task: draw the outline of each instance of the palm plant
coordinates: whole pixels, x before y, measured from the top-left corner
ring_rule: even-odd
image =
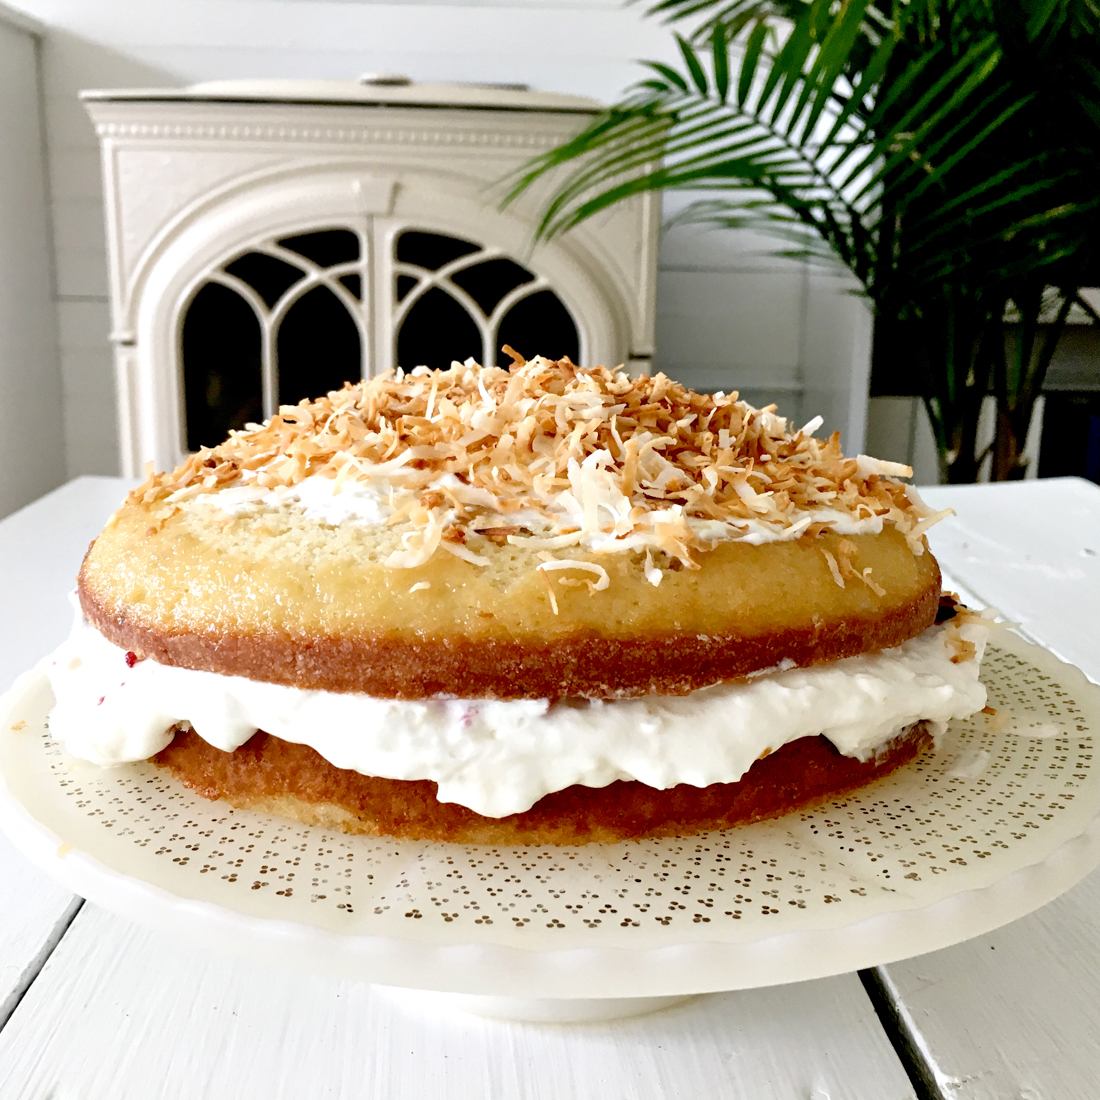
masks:
[[[1024,475],[1023,446],[1036,399],[1071,307],[1097,278],[1100,237],[1100,8],[1096,0],[657,0],[650,13],[694,24],[690,34],[676,36],[683,64],[648,63],[651,75],[568,143],[534,160],[515,181],[510,199],[550,172],[556,186],[538,233],[550,237],[641,190],[705,189],[709,197],[690,206],[683,217],[728,227],[762,228],[780,238],[782,254],[840,261],[857,277],[875,310],[874,372],[899,391],[921,394],[938,444],[942,480],[973,481],[988,455],[996,480]],[[995,440],[985,452],[976,454],[979,414],[988,393],[997,400]],[[1018,320],[1007,328],[1006,310]]]

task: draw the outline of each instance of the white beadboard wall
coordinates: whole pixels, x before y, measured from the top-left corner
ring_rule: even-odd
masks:
[[[59,370],[44,149],[41,108],[38,28],[22,17],[8,13],[0,3],[0,518],[58,485],[65,477],[64,457],[56,445],[62,434],[62,388]]]
[[[13,5],[47,26],[43,55],[45,111],[56,260],[68,475],[116,472],[118,464],[97,144],[89,121],[76,96],[88,87],[171,86],[212,79],[259,77],[353,78],[365,71],[398,71],[419,80],[524,82],[537,89],[613,98],[642,73],[635,58],[675,59],[670,32],[657,21],[643,18],[640,5],[622,7],[618,0],[484,0],[480,3],[419,2],[377,3],[370,0],[13,0]],[[817,392],[812,376],[824,326],[830,345],[850,356],[866,327],[864,307],[824,276],[768,254],[769,244],[745,235],[677,227],[663,236],[658,297],[658,367],[687,383],[703,388],[740,389],[748,401],[779,401],[781,411],[798,420],[819,411],[802,405],[803,390]],[[805,323],[812,308],[816,330],[810,341]]]
[[[874,397],[869,400],[867,423],[866,453],[888,460],[907,464],[913,467],[913,483],[919,485],[936,485],[939,479],[938,462],[935,441],[927,413],[920,398],[911,397]]]

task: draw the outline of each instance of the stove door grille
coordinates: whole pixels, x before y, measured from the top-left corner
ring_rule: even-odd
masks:
[[[506,342],[528,357],[541,354],[580,360],[580,335],[574,318],[546,278],[529,270],[499,248],[411,225],[375,238],[373,218],[358,226],[329,226],[266,238],[233,255],[209,271],[181,312],[179,350],[187,446],[191,451],[220,442],[228,431],[273,415],[280,404],[293,404],[395,366],[445,368],[455,359],[474,358],[487,366],[509,361],[500,350]]]

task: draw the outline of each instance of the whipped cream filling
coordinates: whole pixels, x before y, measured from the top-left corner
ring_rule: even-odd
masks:
[[[385,525],[412,500],[429,491],[446,489],[459,502],[485,511],[482,527],[522,526],[532,534],[509,537],[510,542],[551,549],[543,540],[555,539],[554,549],[572,545],[594,552],[641,550],[659,547],[661,531],[685,525],[703,543],[737,540],[754,545],[798,539],[812,523],[827,523],[839,535],[880,533],[885,522],[882,515],[862,515],[824,505],[801,511],[791,523],[752,518],[721,520],[688,515],[682,505],[656,506],[641,512],[617,487],[605,468],[612,463],[610,452],[597,451],[580,462],[569,460],[569,489],[545,494],[541,508],[499,512],[497,498],[486,490],[471,486],[452,474],[442,475],[408,492],[402,482],[421,473],[398,461],[372,466],[360,463],[355,479],[311,475],[292,485],[267,488],[251,480],[199,496],[185,489],[169,497],[239,515],[263,508],[293,508],[315,522],[332,526],[348,523],[371,527]],[[910,473],[908,467],[859,456],[861,474]],[[766,494],[758,494],[746,485],[742,489],[750,508],[758,501],[761,511],[767,511]],[[440,529],[456,520],[454,508],[433,517]],[[932,514],[910,488],[909,496],[919,509]],[[420,558],[409,562],[396,560],[387,564],[397,567],[421,564]]]
[[[232,752],[260,729],[285,740],[310,746],[336,766],[369,775],[402,780],[435,780],[440,801],[458,803],[491,818],[527,810],[544,795],[577,784],[600,788],[616,780],[637,780],[661,790],[683,783],[698,786],[737,781],[761,755],[806,735],[824,734],[842,754],[865,759],[909,725],[925,719],[937,737],[950,719],[967,717],[984,707],[987,693],[977,678],[988,629],[980,620],[934,626],[899,647],[812,667],[767,670],[746,682],[715,685],[682,697],[653,695],[629,700],[405,701],[303,689],[163,665],[147,658],[130,666],[126,655],[79,616],[69,639],[42,663],[57,698],[49,728],[72,755],[106,766],[149,758],[171,742],[171,727],[185,721],[211,745]],[[953,663],[959,635],[975,646],[975,657]]]

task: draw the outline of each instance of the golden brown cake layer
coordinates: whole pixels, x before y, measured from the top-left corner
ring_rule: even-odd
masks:
[[[124,505],[87,553],[78,582],[81,604],[89,620],[113,643],[162,663],[302,687],[409,699],[448,695],[471,698],[624,697],[650,693],[683,694],[718,681],[737,679],[789,659],[802,666],[899,645],[934,622],[940,583],[938,566],[929,552],[917,557],[896,529],[841,539],[834,534],[757,546],[728,541],[699,556],[700,569],[666,570],[659,588],[647,582],[637,554],[568,554],[601,564],[611,581],[604,591],[558,585],[565,574],[553,573],[556,614],[538,560],[484,538],[473,548],[493,560],[487,568],[441,553],[415,569],[382,566],[376,534],[352,524],[330,528],[282,511],[232,519],[214,508],[178,510],[162,503]],[[860,573],[869,567],[874,588],[852,574],[842,588],[832,573],[838,559]]]
[[[661,791],[635,781],[619,781],[602,788],[576,786],[545,796],[528,811],[498,819],[485,817],[457,804],[438,802],[435,782],[382,779],[337,768],[311,749],[260,732],[231,754],[213,747],[187,728],[153,759],[201,796],[319,826],[360,834],[497,845],[608,843],[651,836],[689,835],[778,816],[842,795],[896,770],[932,745],[924,724],[919,722],[864,763],[842,755],[823,737],[806,737],[786,745],[757,762],[739,782],[700,788],[684,785]]]

